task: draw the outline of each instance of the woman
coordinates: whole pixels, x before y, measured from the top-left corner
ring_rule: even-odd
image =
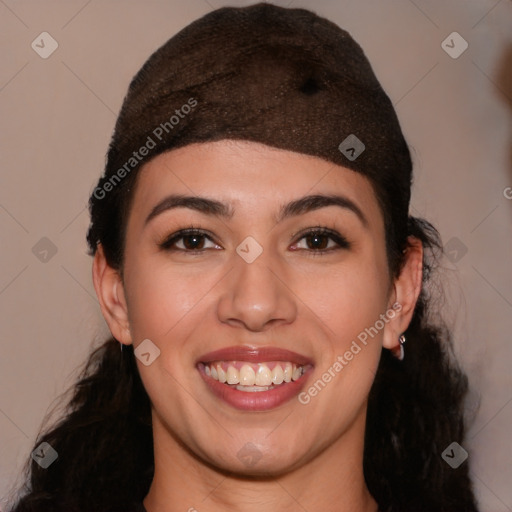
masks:
[[[245,8],[221,8],[192,23],[155,52],[133,79],[115,127],[105,171],[90,199],[91,223],[87,239],[92,253],[94,287],[113,337],[91,355],[63,420],[39,438],[35,447],[45,459],[49,445],[59,457],[44,469],[32,456],[28,489],[11,511],[251,511],[255,510],[410,511],[477,511],[466,462],[449,465],[441,455],[453,443],[464,443],[463,403],[468,381],[452,359],[450,334],[432,313],[427,284],[440,246],[439,234],[428,222],[408,215],[413,165],[394,110],[360,47],[346,31],[306,10],[259,4]]]

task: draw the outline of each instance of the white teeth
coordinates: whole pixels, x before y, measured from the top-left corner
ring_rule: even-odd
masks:
[[[291,381],[292,375],[292,367],[291,363],[286,363],[286,365],[284,371],[284,381],[288,383],[289,382]]]
[[[272,373],[269,368],[265,365],[259,365],[258,371],[256,373],[255,384],[258,386],[267,386],[271,385],[272,381]]]
[[[236,389],[240,391],[251,392],[267,391],[270,387],[271,386],[246,386],[238,385],[237,384]]]
[[[226,376],[228,385],[229,384],[239,384],[240,381],[239,377],[239,373],[236,368],[232,367],[234,366],[229,366],[227,372]]]
[[[277,385],[281,384],[284,380],[284,373],[280,365],[276,365],[273,370],[272,373],[272,380],[273,384]]]
[[[220,364],[217,365],[217,370],[218,378],[219,382],[224,383],[225,383],[227,379],[226,372],[225,372]]]
[[[239,372],[239,380],[241,385],[248,386],[253,386],[255,383],[256,375],[252,367],[246,364],[244,364],[241,368]],[[261,385],[260,383],[256,382],[257,385]]]
[[[210,376],[217,381],[231,385],[242,391],[254,392],[255,391],[265,391],[272,388],[272,387],[298,380],[304,373],[304,367],[288,362],[276,362],[272,371],[266,363],[259,363],[255,364],[247,363],[230,364],[225,362],[216,362],[218,363],[205,364],[204,369],[206,375]],[[236,368],[241,365],[240,370]]]
[[[294,381],[298,380],[302,375],[302,367],[298,367],[293,370],[292,379]]]

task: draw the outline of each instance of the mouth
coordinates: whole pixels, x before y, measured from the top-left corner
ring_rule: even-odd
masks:
[[[312,360],[294,352],[273,347],[252,348],[243,346],[224,349],[206,354],[199,358],[196,366],[208,388],[214,395],[235,408],[244,410],[261,411],[274,408],[286,402],[298,394],[304,386],[308,377],[314,366]]]

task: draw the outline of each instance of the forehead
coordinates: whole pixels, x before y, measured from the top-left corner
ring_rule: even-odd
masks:
[[[253,219],[276,213],[278,206],[302,196],[316,194],[341,194],[358,205],[375,229],[382,229],[382,217],[371,182],[363,175],[320,158],[247,141],[222,140],[214,142],[193,144],[161,154],[146,163],[139,172],[131,212],[137,217],[148,214],[153,206],[170,193],[202,196],[217,199],[232,206],[235,214],[247,214]]]

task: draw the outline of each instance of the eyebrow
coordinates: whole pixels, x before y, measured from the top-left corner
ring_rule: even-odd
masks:
[[[337,206],[348,210],[354,213],[365,227],[368,228],[369,224],[367,219],[359,207],[351,200],[345,196],[337,195],[330,195],[316,194],[302,197],[281,206],[279,213],[275,219],[277,223],[294,216],[300,215],[329,206]],[[153,208],[145,220],[145,226],[154,218],[163,212],[177,208],[186,208],[194,210],[204,214],[227,219],[231,219],[234,214],[234,210],[231,206],[216,200],[198,196],[190,196],[177,194],[173,194],[166,197],[157,204]]]

